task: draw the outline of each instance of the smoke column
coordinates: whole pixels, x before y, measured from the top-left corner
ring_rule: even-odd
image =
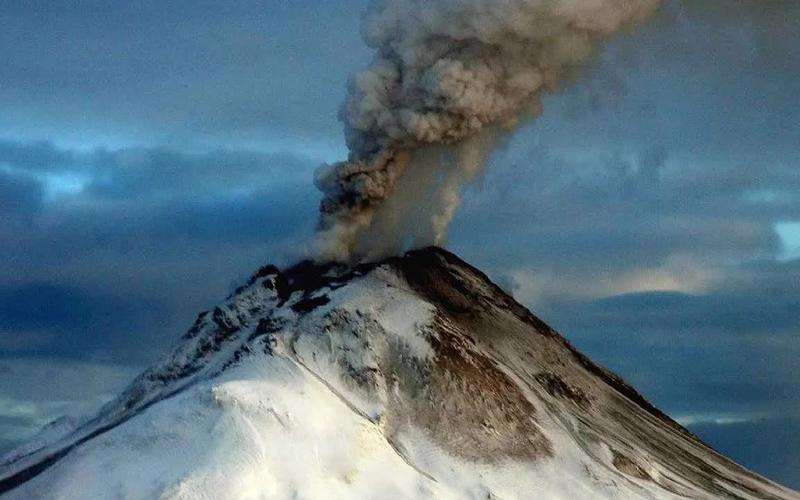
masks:
[[[353,76],[339,118],[345,123],[349,160],[319,168],[314,181],[323,194],[315,253],[319,259],[345,261],[378,256],[411,245],[440,243],[460,201],[460,187],[476,179],[496,138],[525,116],[536,116],[540,111],[542,94],[555,91],[561,82],[589,60],[597,43],[624,29],[638,25],[656,11],[660,0],[373,0],[363,22],[363,38],[376,54],[367,69]]]

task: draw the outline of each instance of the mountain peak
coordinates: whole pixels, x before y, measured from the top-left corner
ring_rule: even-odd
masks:
[[[590,361],[547,325],[489,280],[487,276],[444,249],[429,247],[377,262],[352,266],[304,261],[284,270],[265,265],[223,303],[201,315],[167,357],[144,372],[132,385],[88,422],[39,449],[7,457],[0,467],[0,490],[15,498],[49,497],[272,498],[526,498],[532,496],[551,498],[800,498],[795,494],[753,474],[716,453],[657,409],[615,375]]]

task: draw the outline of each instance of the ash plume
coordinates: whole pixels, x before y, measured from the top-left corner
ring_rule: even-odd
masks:
[[[323,193],[316,250],[318,259],[346,261],[392,253],[405,245],[440,243],[460,201],[460,187],[476,179],[496,138],[523,118],[539,114],[543,93],[552,92],[590,58],[597,42],[644,21],[656,10],[661,0],[374,0],[363,22],[363,37],[376,54],[367,69],[353,76],[339,118],[344,122],[349,155],[347,161],[321,167],[314,182]]]

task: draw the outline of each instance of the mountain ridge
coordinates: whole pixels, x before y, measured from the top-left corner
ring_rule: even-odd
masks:
[[[377,262],[349,267],[304,261],[281,272],[276,266],[263,266],[221,305],[200,315],[169,356],[140,375],[118,398],[105,406],[96,417],[57,442],[27,455],[7,457],[0,466],[0,493],[20,494],[41,487],[43,476],[61,477],[62,491],[71,491],[70,474],[103,459],[99,441],[127,450],[128,442],[113,436],[163,411],[174,411],[178,421],[186,417],[184,408],[172,408],[178,399],[211,420],[240,414],[271,429],[273,413],[284,431],[297,410],[282,412],[268,402],[286,389],[257,373],[277,367],[295,374],[284,381],[288,388],[299,381],[322,389],[325,407],[343,404],[350,413],[335,410],[342,421],[364,421],[390,469],[410,482],[390,485],[406,492],[402,497],[414,497],[417,486],[436,496],[462,498],[481,494],[516,497],[540,482],[554,497],[607,498],[796,498],[800,496],[745,470],[717,453],[659,410],[616,375],[592,362],[550,327],[497,286],[485,274],[444,249],[427,248]],[[158,490],[164,498],[202,498],[170,493],[170,487],[209,479],[181,463],[173,481]],[[226,407],[227,390],[240,391],[245,383],[264,384],[272,390],[231,396],[234,408]],[[144,432],[157,448],[169,433],[159,428],[127,432],[139,437]],[[478,471],[481,481],[451,480],[449,470]],[[122,461],[154,459],[155,450],[129,450]],[[349,482],[321,468],[318,481],[338,487]],[[531,478],[526,484],[505,473],[516,468]],[[118,476],[119,488],[148,489]],[[200,448],[197,452],[229,466],[225,459]],[[301,440],[314,432],[299,427],[293,430]],[[225,446],[227,441],[220,437],[212,446]],[[342,454],[341,462],[355,460],[350,454]],[[256,400],[255,410],[242,410]],[[308,452],[295,446],[292,453]],[[564,463],[563,472],[552,463]]]

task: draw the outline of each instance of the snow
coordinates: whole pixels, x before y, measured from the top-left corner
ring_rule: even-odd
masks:
[[[250,360],[211,383],[202,383],[157,405],[73,452],[72,456],[21,489],[10,492],[9,499],[46,498],[161,498],[169,499],[344,498],[486,498],[489,491],[502,498],[521,498],[518,493],[535,490],[552,499],[599,498],[597,491],[578,480],[582,474],[571,460],[550,464],[546,471],[511,463],[496,467],[473,466],[448,456],[419,434],[403,440],[416,445],[411,460],[437,478],[436,482],[409,466],[386,440],[380,425],[359,416],[322,384],[285,356]]]
[[[46,475],[36,478],[24,488],[12,491],[8,498],[169,498],[173,499],[264,498],[429,498],[434,494],[440,498],[449,498],[437,485],[406,464],[394,451],[383,436],[380,426],[355,414],[323,385],[284,356],[249,361],[213,383],[202,383],[148,410],[75,451],[70,460],[59,463]]]

